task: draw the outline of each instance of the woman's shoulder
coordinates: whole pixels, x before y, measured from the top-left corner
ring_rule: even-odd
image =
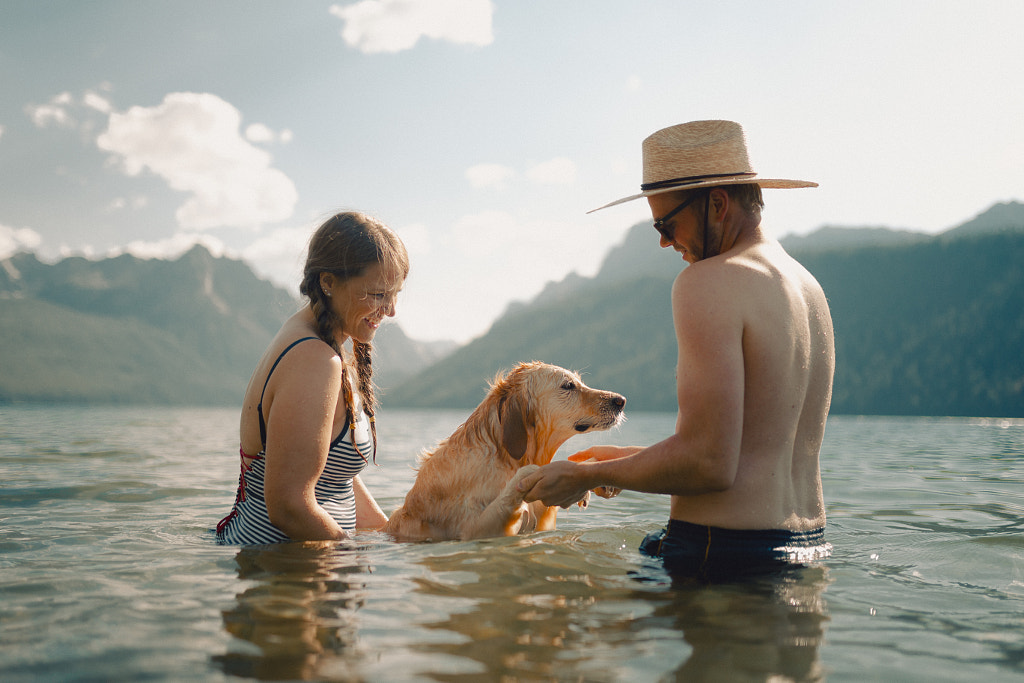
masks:
[[[286,321],[270,344],[262,359],[271,363],[283,360],[285,356],[300,357],[309,360],[327,360],[336,355],[336,351],[319,337],[310,323],[308,313],[301,311]]]
[[[282,367],[286,364],[292,367],[314,366],[315,369],[322,370],[326,367],[337,365],[340,367],[340,360],[334,348],[316,336],[298,334],[300,335],[287,335],[273,344],[274,350],[273,354],[277,360],[272,363]]]
[[[308,370],[323,372],[336,362],[337,355],[333,348],[307,329],[301,326],[286,324],[268,345],[257,365],[254,377],[260,386],[282,375],[289,375],[296,371]]]

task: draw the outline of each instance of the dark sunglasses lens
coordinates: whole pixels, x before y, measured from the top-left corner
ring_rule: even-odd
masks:
[[[670,242],[674,240],[674,229],[668,225],[668,221],[687,206],[695,200],[695,195],[688,198],[678,205],[662,218],[654,222],[654,227],[666,240]]]

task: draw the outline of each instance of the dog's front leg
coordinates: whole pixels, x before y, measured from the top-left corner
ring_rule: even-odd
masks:
[[[536,522],[534,531],[546,531],[556,529],[556,523],[558,508],[545,506],[541,501],[536,501],[530,504],[531,513]]]
[[[523,493],[517,490],[517,484],[523,477],[540,468],[536,465],[528,465],[519,469],[509,482],[505,485],[500,494],[481,513],[465,524],[460,535],[460,540],[491,537],[516,535],[523,527],[529,516],[529,506],[523,501]]]

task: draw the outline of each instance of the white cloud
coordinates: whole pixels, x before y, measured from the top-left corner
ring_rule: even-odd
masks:
[[[257,143],[262,142],[272,142],[276,137],[273,131],[265,125],[260,123],[254,123],[246,127],[245,132],[245,138],[251,142]]]
[[[414,224],[408,224],[394,230],[403,242],[410,255],[410,260],[415,261],[419,257],[426,257],[432,252],[432,242],[429,229],[425,224],[416,223]]]
[[[270,155],[244,139],[240,134],[241,116],[235,107],[211,93],[169,93],[160,105],[153,107],[136,106],[123,113],[114,112],[110,115],[108,128],[97,140],[97,147],[118,156],[127,175],[137,175],[146,169],[167,181],[170,188],[190,194],[190,198],[178,209],[176,216],[181,227],[195,230],[221,226],[248,227],[284,220],[291,216],[297,201],[297,191],[292,181],[279,170],[272,168]]]
[[[92,91],[85,92],[83,99],[83,104],[88,107],[102,113],[109,113],[112,111],[112,107],[109,101],[104,97]]]
[[[516,221],[510,214],[499,211],[486,211],[464,216],[454,224],[449,234],[456,249],[466,256],[472,258],[481,258],[502,250],[505,243],[518,233]]]
[[[84,93],[79,101],[69,92],[65,91],[55,96],[46,104],[27,106],[25,110],[35,126],[42,128],[53,126],[65,128],[75,128],[81,126],[82,130],[87,131],[93,127],[94,121],[90,120],[89,111],[84,112],[82,108],[103,114],[108,114],[114,110],[110,102],[104,95],[93,90],[89,90]],[[99,90],[111,90],[110,83],[102,83]],[[77,112],[84,121],[77,120],[72,112]]]
[[[13,228],[0,224],[0,259],[5,259],[16,253],[37,248],[42,242],[42,237],[35,231],[29,228]]]
[[[539,163],[527,170],[526,176],[535,182],[543,184],[549,184],[566,185],[571,184],[575,181],[577,168],[574,162],[564,157],[558,157],[545,162]]]
[[[466,170],[465,176],[473,188],[484,188],[488,187],[499,188],[504,188],[509,180],[515,176],[515,171],[509,167],[494,163],[483,163],[472,166]]]
[[[364,0],[350,5],[332,5],[328,11],[345,22],[341,34],[347,44],[365,53],[394,53],[413,48],[421,37],[468,45],[485,46],[493,42],[492,22],[494,7],[491,0]]]
[[[215,256],[222,256],[227,252],[222,241],[208,235],[192,232],[180,232],[166,239],[154,241],[133,241],[121,247],[116,247],[108,252],[108,257],[115,257],[126,252],[140,259],[174,259],[187,251],[197,244],[202,244]]]
[[[245,132],[245,138],[249,141],[255,143],[273,143],[278,142],[286,144],[290,142],[293,138],[293,134],[291,130],[285,129],[279,133],[275,133],[271,128],[261,123],[253,123],[246,127]]]
[[[58,258],[62,259],[75,256],[80,256],[88,259],[92,259],[96,257],[97,251],[93,245],[84,244],[73,247],[66,243],[62,243],[57,250]]]
[[[435,251],[451,259],[454,265],[444,268],[431,268],[413,254],[409,282],[400,301],[398,321],[407,332],[416,338],[449,338],[466,341],[486,330],[487,326],[505,310],[510,301],[526,301],[535,297],[548,282],[560,280],[573,271],[586,275],[596,272],[603,255],[599,249],[580,249],[580,236],[592,233],[589,219],[566,221],[522,213],[490,211],[463,216],[437,239]]]
[[[47,104],[27,107],[27,112],[34,125],[40,128],[45,128],[51,125],[62,127],[72,127],[76,125],[68,110],[73,103],[73,98],[67,91],[56,96]]]
[[[258,238],[247,245],[240,254],[241,258],[253,266],[260,275],[270,279],[293,294],[297,294],[309,241],[314,228],[308,225],[278,228]]]
[[[541,163],[536,164],[526,170],[525,177],[536,183],[550,185],[568,185],[575,182],[577,174],[576,164],[568,158],[558,157]],[[465,176],[473,188],[489,188],[504,189],[518,174],[513,168],[495,163],[481,163],[466,169]]]
[[[639,76],[635,75],[631,75],[627,80],[626,85],[626,90],[630,92],[637,92],[643,89],[643,83]]]
[[[148,198],[141,195],[135,197],[130,200],[124,197],[117,197],[110,201],[107,206],[107,211],[119,211],[127,208],[138,209],[145,208],[148,204]]]

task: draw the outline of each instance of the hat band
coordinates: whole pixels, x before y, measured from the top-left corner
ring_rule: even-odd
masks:
[[[705,181],[711,179],[748,176],[756,176],[755,172],[740,172],[736,173],[711,174],[678,178],[667,180],[641,184],[641,191],[643,192]]]

